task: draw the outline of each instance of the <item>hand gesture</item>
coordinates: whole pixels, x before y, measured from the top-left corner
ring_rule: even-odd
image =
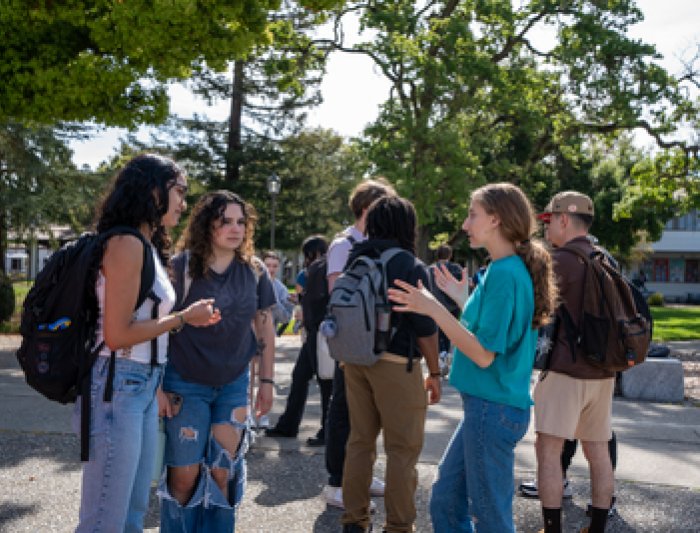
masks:
[[[442,263],[433,267],[435,283],[439,289],[446,294],[462,308],[466,300],[467,290],[467,285],[469,278],[465,267],[462,271],[462,276],[461,280],[457,280],[445,265]]]
[[[430,292],[425,288],[419,279],[417,288],[404,281],[396,279],[394,282],[397,288],[388,288],[388,294],[389,300],[399,305],[392,306],[393,310],[399,312],[412,312],[429,316],[433,316],[435,312],[441,305]]]
[[[220,310],[214,307],[214,298],[209,299],[202,299],[190,305],[183,312],[183,317],[188,324],[197,327],[203,327],[212,325],[218,323],[221,319]]]

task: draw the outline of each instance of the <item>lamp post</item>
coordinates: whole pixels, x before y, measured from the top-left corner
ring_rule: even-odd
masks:
[[[271,197],[271,215],[270,238],[270,249],[275,250],[275,222],[276,200],[278,194],[279,194],[281,186],[281,180],[274,172],[267,178],[267,190]]]

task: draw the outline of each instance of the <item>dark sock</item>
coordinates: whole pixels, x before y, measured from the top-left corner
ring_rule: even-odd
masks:
[[[542,511],[544,522],[544,533],[561,533],[561,508],[544,508],[543,506]]]
[[[589,528],[589,533],[604,533],[605,529],[606,522],[608,517],[608,509],[592,507],[591,512],[591,522]]]

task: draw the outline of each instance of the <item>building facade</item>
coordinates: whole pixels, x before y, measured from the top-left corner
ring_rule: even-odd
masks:
[[[662,293],[665,299],[672,302],[685,303],[700,303],[700,210],[696,209],[686,214],[672,219],[667,222],[660,240],[650,245],[651,253],[640,266],[646,280],[646,287],[649,291]]]

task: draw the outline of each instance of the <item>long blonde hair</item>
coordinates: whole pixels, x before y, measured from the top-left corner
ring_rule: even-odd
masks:
[[[534,210],[530,201],[519,187],[510,183],[496,183],[486,185],[475,190],[471,195],[472,201],[478,202],[488,214],[498,217],[503,237],[514,244],[517,255],[521,257],[531,277],[534,290],[534,302],[535,306],[532,323],[533,328],[538,328],[548,323],[557,305],[558,292],[554,276],[551,255],[540,239],[533,239],[537,226]]]

